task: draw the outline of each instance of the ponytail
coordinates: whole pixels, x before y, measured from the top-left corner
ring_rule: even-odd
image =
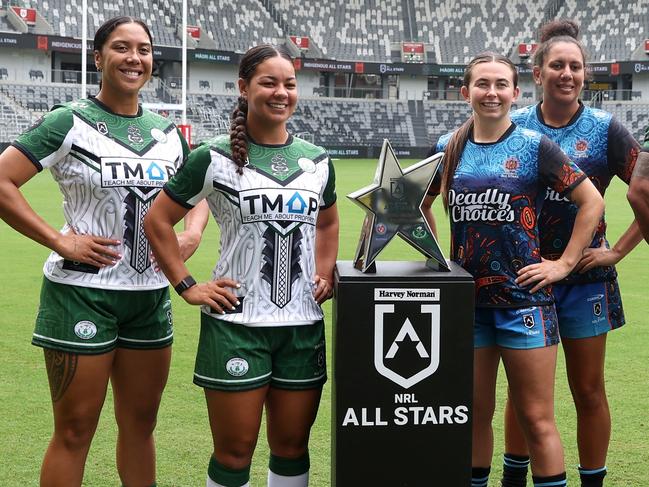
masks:
[[[462,154],[474,125],[474,117],[470,116],[454,133],[451,137],[444,152],[442,179],[440,189],[443,200],[444,208],[448,214],[448,196],[454,175],[460,160]]]
[[[246,127],[246,123],[248,110],[248,104],[246,98],[239,96],[236,106],[231,114],[230,137],[230,144],[232,155],[232,160],[237,164],[237,174],[243,174],[243,167],[248,163],[248,139]]]

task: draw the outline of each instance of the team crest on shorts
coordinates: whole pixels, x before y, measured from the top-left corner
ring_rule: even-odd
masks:
[[[317,366],[321,368],[325,366],[325,356],[324,351],[320,350],[318,353],[316,361],[317,362]]]
[[[600,316],[602,312],[602,305],[601,301],[598,301],[593,304],[593,312],[595,316]]]
[[[77,323],[74,327],[74,331],[76,335],[80,338],[84,340],[88,340],[94,338],[97,332],[97,328],[95,324],[89,321],[84,320]]]
[[[534,327],[535,326],[535,322],[534,315],[532,314],[526,314],[522,316],[523,320],[523,323],[526,328],[530,329]]]
[[[226,369],[229,374],[235,377],[239,377],[243,376],[248,372],[249,368],[249,364],[245,359],[236,357],[229,360],[226,364]]]

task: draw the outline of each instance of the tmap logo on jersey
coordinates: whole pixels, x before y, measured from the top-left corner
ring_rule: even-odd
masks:
[[[102,187],[161,187],[175,174],[176,170],[172,162],[167,161],[124,157],[103,157],[101,160],[101,165]]]
[[[376,303],[375,308],[374,365],[378,373],[406,389],[420,382],[434,373],[439,366],[440,346],[440,304],[419,304],[419,312],[413,313],[413,307],[408,308],[409,312],[395,312],[396,304]],[[376,301],[397,300],[385,298],[385,295],[416,294],[418,302],[424,301],[439,301],[439,290],[423,290],[385,289],[375,290]],[[405,297],[399,299],[403,301],[413,301]],[[381,290],[382,294],[376,292]]]
[[[252,190],[244,190],[239,193],[239,200],[243,223],[253,223],[267,221],[272,221],[304,223],[315,225],[319,203],[319,198],[317,193],[311,191],[286,188],[261,188]]]
[[[449,192],[448,203],[451,208],[451,217],[455,223],[463,221],[472,222],[477,221],[500,222],[514,222],[514,212],[509,202],[510,198],[510,194],[501,192],[497,189],[489,189],[481,193],[464,192],[457,192],[451,189]]]

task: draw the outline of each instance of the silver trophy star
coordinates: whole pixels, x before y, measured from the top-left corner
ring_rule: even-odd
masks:
[[[354,261],[354,266],[364,272],[373,272],[373,264],[377,256],[395,235],[399,236],[429,259],[427,265],[438,270],[450,270],[421,208],[424,198],[443,157],[443,153],[436,154],[409,167],[403,171],[388,140],[384,140],[373,183],[347,196],[366,212]]]

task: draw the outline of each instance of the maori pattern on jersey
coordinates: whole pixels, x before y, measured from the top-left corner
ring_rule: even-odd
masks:
[[[133,193],[129,193],[124,200],[126,206],[126,210],[124,218],[125,230],[124,236],[125,244],[131,249],[130,266],[141,274],[147,270],[151,265],[150,258],[150,246],[144,232],[143,223],[144,218],[153,200],[152,199],[145,202],[140,201]]]
[[[270,297],[272,302],[280,308],[284,307],[291,301],[291,285],[301,276],[301,269],[299,263],[301,254],[300,245],[302,235],[299,228],[289,235],[283,236],[269,228],[264,232],[263,265],[261,271],[262,277],[271,287]]]

